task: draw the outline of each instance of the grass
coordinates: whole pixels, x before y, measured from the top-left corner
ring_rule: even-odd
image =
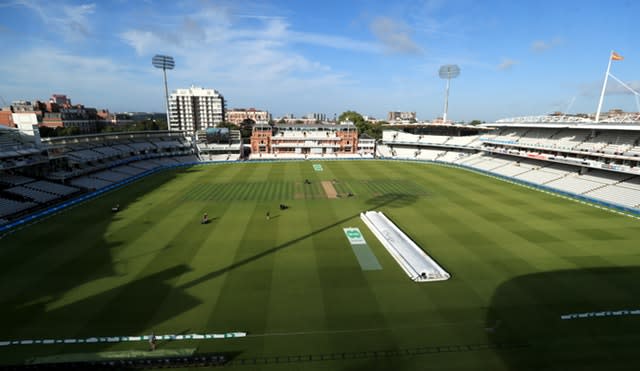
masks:
[[[230,352],[238,355],[232,362],[239,369],[487,369],[494,370],[581,369],[633,369],[638,358],[635,346],[640,338],[640,317],[631,315],[561,321],[560,314],[638,308],[640,228],[637,220],[461,170],[423,164],[373,161],[322,162],[323,172],[314,171],[310,162],[208,165],[163,172],[0,239],[0,340],[132,335],[248,331],[248,338],[159,343],[159,349],[197,348],[199,352]],[[448,282],[414,284],[359,219],[360,211],[381,209],[453,276]],[[26,345],[0,347],[0,364],[21,363],[28,359],[65,354],[146,350],[146,341],[141,343]],[[359,227],[383,269],[363,272],[342,231],[344,227]],[[354,197],[327,199],[319,182],[334,179],[338,194],[354,193]],[[213,221],[205,226],[198,223],[205,211]],[[109,209],[118,202],[124,210],[113,215]],[[280,212],[280,202],[291,207]]]

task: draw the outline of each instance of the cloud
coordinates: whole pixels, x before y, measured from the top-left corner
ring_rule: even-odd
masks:
[[[370,23],[370,28],[375,37],[382,43],[387,52],[401,54],[420,54],[423,52],[422,48],[413,41],[410,35],[410,29],[405,23],[393,19],[389,17],[377,17]]]
[[[56,19],[57,22],[61,22],[63,24],[71,31],[75,33],[79,33],[86,37],[90,34],[90,25],[89,16],[93,14],[95,10],[95,4],[85,4],[77,6],[63,6],[62,8],[64,17]]]
[[[560,38],[555,37],[557,38],[554,38],[549,41],[540,40],[536,40],[532,42],[531,49],[533,52],[540,53],[544,52],[561,45],[563,44],[563,40]]]
[[[90,106],[113,109],[117,107],[122,109],[135,107],[149,97],[159,96],[157,101],[161,102],[161,90],[145,80],[143,71],[124,66],[111,58],[99,57],[89,57],[71,53],[62,49],[50,47],[35,47],[30,49],[24,49],[14,54],[11,59],[0,65],[0,75],[5,76],[1,84],[12,94],[8,99],[45,99],[53,93],[66,93],[76,102]],[[33,61],[48,61],[33,69]],[[128,102],[123,102],[122,97],[124,91]],[[121,107],[125,103],[130,107]],[[96,95],[96,88],[100,93]]]
[[[316,61],[294,48],[295,44],[315,45],[335,49],[373,53],[382,51],[381,45],[337,36],[292,30],[286,18],[265,16],[255,17],[245,14],[238,18],[229,10],[217,12],[210,8],[202,13],[211,12],[217,15],[210,17],[194,14],[166,18],[162,21],[125,30],[119,34],[121,41],[132,48],[138,56],[149,57],[158,53],[166,53],[175,57],[176,66],[169,76],[169,88],[194,84],[220,90],[229,101],[229,106],[249,105],[273,109],[284,106],[301,107],[307,103],[306,111],[318,102],[309,100],[309,91],[323,91],[334,99],[347,93],[348,88],[354,83],[348,75],[332,69],[329,65]],[[154,73],[150,67],[147,76]],[[232,97],[241,97],[239,102]]]
[[[497,66],[498,70],[503,71],[509,70],[515,65],[519,63],[518,61],[512,59],[506,58]]]
[[[599,96],[602,88],[603,81],[592,81],[592,82],[580,84],[578,87],[581,96],[590,97],[595,97]],[[629,90],[613,79],[609,77],[607,84],[606,90],[605,91],[607,95],[633,95],[634,93]],[[640,80],[635,80],[633,81],[625,81],[624,83],[632,89],[639,93],[640,93]]]
[[[23,7],[29,9],[35,15],[54,32],[58,33],[69,41],[77,41],[82,40],[91,34],[91,26],[90,17],[95,11],[95,4],[67,5],[61,5],[57,11],[51,11],[50,4],[37,0],[16,0],[16,1],[2,5],[2,7]]]
[[[609,78],[607,85],[606,92],[607,94],[616,95],[633,95],[634,93],[624,86],[613,79]],[[636,80],[634,81],[628,81],[624,82],[627,86],[636,92],[640,93],[640,80]]]

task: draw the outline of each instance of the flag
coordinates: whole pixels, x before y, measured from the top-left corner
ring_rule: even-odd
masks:
[[[611,59],[615,61],[619,61],[625,59],[622,56],[615,52],[612,52],[611,57]]]

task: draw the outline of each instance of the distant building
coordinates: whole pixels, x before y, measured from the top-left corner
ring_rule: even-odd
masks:
[[[233,108],[235,109],[230,109],[225,112],[225,121],[237,125],[241,124],[245,120],[249,119],[258,122],[265,121],[267,122],[271,120],[271,116],[268,111],[264,110],[260,110],[253,108]]]
[[[67,128],[77,128],[80,133],[84,134],[97,133],[97,123],[98,121],[97,110],[93,108],[86,108],[82,105],[77,105],[69,108],[61,108],[56,112],[44,112],[41,125],[52,128],[62,127]]]
[[[319,118],[327,116],[323,114],[310,114],[300,117],[295,117],[292,113],[284,116],[277,119],[276,122],[282,124],[296,124],[311,125],[323,123],[325,124],[328,122]]]
[[[187,89],[178,89],[170,95],[169,101],[170,121],[168,126],[170,130],[185,130],[191,132],[217,126],[223,123],[225,116],[225,103],[224,98],[218,91],[211,89],[204,89],[200,87],[192,86]]]
[[[10,106],[3,109],[0,113],[0,125],[12,127],[19,126],[16,117],[28,117],[28,124],[23,125],[33,125],[34,121],[32,119],[34,116],[39,127],[62,128],[77,128],[79,133],[84,134],[88,134],[97,132],[99,123],[109,123],[109,112],[106,110],[98,110],[94,108],[86,107],[81,104],[72,105],[70,100],[65,94],[53,94],[47,103],[37,100],[31,101],[21,100],[13,101]]]
[[[358,150],[358,130],[352,122],[344,122],[337,125],[328,125],[324,124],[306,125],[279,124],[272,126],[262,123],[254,125],[251,140],[251,148],[252,154],[268,153],[279,154],[299,154],[304,155],[308,154],[319,155],[344,154],[355,154]]]
[[[46,108],[45,104],[39,101],[31,101],[19,100],[17,101],[13,101],[9,107],[5,107],[4,109],[0,111],[0,125],[10,127],[16,127],[17,123],[15,121],[12,117],[12,114],[17,113],[31,113],[35,114],[38,121],[41,121],[43,112]]]
[[[389,112],[387,117],[387,121],[391,122],[400,121],[405,121],[414,122],[417,120],[416,116],[416,112],[406,112],[393,111]]]
[[[66,95],[62,94],[53,94],[50,99],[50,103],[54,103],[60,107],[65,107],[67,108],[72,106],[71,101]]]
[[[12,111],[8,109],[3,109],[1,110],[0,111],[0,125],[3,126],[8,127],[15,128],[16,126],[13,121],[12,116]]]
[[[322,113],[310,113],[303,117],[306,119],[321,122],[323,122],[327,120],[327,118],[326,114]]]

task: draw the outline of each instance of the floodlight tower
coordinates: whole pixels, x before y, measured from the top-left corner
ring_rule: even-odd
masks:
[[[459,76],[460,72],[459,66],[455,65],[442,65],[439,70],[439,77],[443,79],[447,79],[446,91],[445,96],[445,102],[443,118],[443,123],[446,123],[448,110],[448,98],[449,94],[450,80]]]
[[[155,55],[152,59],[152,65],[155,67],[163,70],[164,80],[165,93],[166,103],[166,111],[167,129],[171,130],[170,122],[169,107],[169,102],[167,82],[166,69],[173,70],[175,65],[173,57],[169,56],[161,55]]]

